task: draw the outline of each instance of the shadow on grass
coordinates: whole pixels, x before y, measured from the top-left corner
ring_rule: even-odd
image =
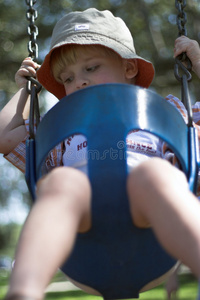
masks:
[[[48,295],[47,293],[45,298],[46,300],[65,299],[71,300],[76,299],[92,299],[96,300],[96,299],[100,300],[104,298],[92,295],[89,295],[83,292],[84,291],[76,290],[78,291],[74,291],[56,292],[49,292]]]
[[[191,273],[187,273],[185,274],[184,274],[180,276],[179,275],[179,280],[182,285],[187,284],[193,283],[198,281],[197,280],[195,276]]]

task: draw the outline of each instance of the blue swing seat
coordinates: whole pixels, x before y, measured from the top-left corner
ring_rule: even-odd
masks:
[[[35,188],[37,180],[42,176],[41,169],[47,155],[51,149],[71,135],[79,133],[87,137],[88,145],[88,152],[97,154],[95,159],[88,159],[88,165],[89,177],[91,182],[93,199],[92,204],[92,228],[88,233],[78,234],[74,249],[68,261],[62,266],[62,270],[72,279],[83,284],[91,287],[101,293],[104,299],[119,299],[138,298],[141,290],[144,286],[160,277],[171,269],[177,262],[165,252],[156,239],[151,229],[139,229],[133,225],[129,210],[129,204],[126,191],[127,168],[125,157],[126,149],[124,145],[128,132],[134,129],[139,129],[147,131],[156,135],[165,141],[175,153],[188,179],[190,190],[195,192],[196,187],[198,166],[197,151],[197,141],[195,128],[187,126],[178,111],[162,97],[151,91],[130,85],[118,84],[106,84],[87,88],[72,94],[64,98],[49,111],[43,119],[38,128],[35,140],[28,140],[27,145],[27,162],[26,177],[33,199],[35,195]]]

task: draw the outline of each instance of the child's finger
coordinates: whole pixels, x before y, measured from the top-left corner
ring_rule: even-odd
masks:
[[[22,65],[19,70],[18,72],[20,76],[31,76],[35,77],[36,75],[36,71],[32,66]]]
[[[186,37],[180,37],[175,40],[174,55],[175,57],[181,54],[182,53],[187,51],[187,49],[188,41]]]
[[[24,59],[21,66],[22,68],[22,66],[26,67],[30,67],[34,69],[35,70],[36,70],[41,66],[35,62],[30,58],[29,57],[25,59]]]

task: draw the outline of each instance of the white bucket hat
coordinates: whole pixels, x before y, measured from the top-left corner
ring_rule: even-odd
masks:
[[[131,33],[122,19],[118,17],[114,17],[112,13],[108,10],[100,11],[94,8],[90,8],[82,12],[72,12],[66,15],[58,21],[53,31],[50,51],[47,55],[41,67],[38,71],[37,74],[39,82],[50,92],[60,99],[65,96],[64,86],[57,82],[52,75],[50,64],[50,59],[52,54],[55,49],[64,45],[76,44],[81,45],[101,45],[111,49],[117,53],[123,58],[128,59],[137,59],[138,63],[138,73],[136,77],[136,85],[143,87],[148,88],[152,81],[154,76],[154,68],[152,63],[137,55],[135,51],[133,39]]]

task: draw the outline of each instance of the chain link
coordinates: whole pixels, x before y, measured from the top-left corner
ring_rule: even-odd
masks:
[[[29,22],[28,30],[28,34],[30,38],[30,40],[28,43],[28,47],[29,55],[33,60],[37,60],[38,58],[38,46],[36,42],[36,41],[38,34],[38,28],[35,24],[35,20],[37,19],[38,15],[37,11],[34,7],[36,0],[26,0],[26,3],[28,7],[26,14],[26,17]]]
[[[177,80],[181,82],[181,93],[182,91],[181,99],[185,106],[187,110],[188,114],[188,126],[193,126],[193,118],[191,104],[188,86],[188,82],[192,80],[192,76],[190,72],[192,68],[191,60],[187,57],[186,53],[182,53],[182,54],[175,58],[174,73],[175,76]],[[184,10],[186,6],[186,0],[175,0],[175,7],[177,8],[178,12],[177,16],[178,36],[182,36],[183,35],[187,36],[187,31],[185,26],[187,21],[187,16]]]
[[[176,0],[175,3],[175,5],[178,11],[177,18],[177,24],[179,32],[179,36],[183,35],[187,36],[187,30],[185,26],[185,25],[187,21],[187,15],[184,10],[184,9],[186,6],[186,0]]]
[[[186,25],[187,20],[187,16],[184,10],[184,9],[186,6],[186,0],[175,0],[175,7],[177,8],[178,12],[177,17],[178,35],[179,37],[183,35],[186,36],[187,36],[187,30],[185,25]],[[190,60],[187,56],[186,53],[182,53],[182,54],[178,56],[175,60],[176,61],[175,72],[175,76],[177,79],[177,80],[181,81],[181,77],[178,72],[179,67],[187,76],[189,82],[191,79],[191,75],[189,71],[191,71],[192,67],[191,61]],[[184,62],[185,64],[185,65],[183,64]]]
[[[40,83],[33,77],[27,77],[27,91],[30,95],[30,108],[29,123],[30,139],[34,141],[35,135],[35,125],[38,126],[40,121],[40,116],[38,98],[38,93],[41,91],[42,87]],[[28,34],[30,38],[30,42],[29,40],[28,45],[29,57],[33,58],[32,59],[32,60],[37,61],[38,57],[38,46],[36,41],[38,34],[38,28],[35,24],[35,20],[37,19],[38,15],[37,11],[34,7],[35,3],[36,5],[36,0],[25,0],[28,7],[27,11],[26,12],[26,17],[29,22],[28,29]]]

